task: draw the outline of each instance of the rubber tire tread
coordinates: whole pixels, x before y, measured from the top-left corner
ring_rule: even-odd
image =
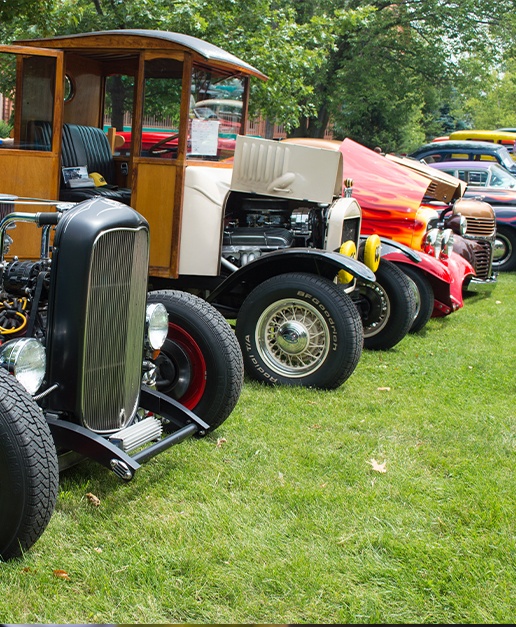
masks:
[[[512,271],[516,269],[516,230],[513,228],[502,226],[497,223],[497,235],[501,234],[511,243],[512,247],[512,253],[503,264],[494,266],[494,270],[497,272],[508,272]]]
[[[148,302],[161,302],[167,310],[170,320],[189,333],[201,348],[206,364],[206,389],[198,404],[191,409],[201,418],[210,425],[210,431],[215,429],[227,419],[238,402],[242,390],[244,375],[243,359],[239,344],[231,327],[225,318],[214,307],[198,296],[178,290],[158,290],[148,293]]]
[[[310,387],[324,389],[335,389],[347,380],[354,371],[362,354],[363,340],[363,329],[361,319],[351,298],[329,279],[308,273],[287,273],[269,278],[252,290],[243,303],[238,315],[236,325],[236,334],[242,349],[245,370],[250,378],[270,385],[285,385]],[[275,301],[292,297],[303,300],[297,292],[307,292],[320,301],[330,313],[335,322],[338,346],[337,350],[331,351],[326,360],[317,371],[305,377],[295,378],[284,376],[274,371],[262,361],[255,343],[255,332],[258,321],[264,310]],[[245,342],[248,335],[250,342]]]
[[[364,335],[364,348],[371,350],[388,350],[400,342],[407,334],[413,323],[416,309],[415,297],[410,284],[405,274],[393,263],[381,258],[380,264],[375,273],[377,282],[385,291],[390,302],[391,315],[385,327],[378,334],[370,336]],[[358,280],[357,283],[367,288],[367,283]]]
[[[419,293],[420,307],[415,319],[410,329],[409,333],[416,333],[423,329],[430,319],[433,312],[435,299],[433,289],[430,282],[423,272],[407,264],[397,266],[415,283]]]
[[[0,557],[4,560],[18,557],[35,543],[45,530],[54,511],[58,490],[59,474],[57,454],[50,430],[42,412],[32,398],[12,376],[0,367],[0,513]]]

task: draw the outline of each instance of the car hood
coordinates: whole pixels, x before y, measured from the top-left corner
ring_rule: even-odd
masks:
[[[386,210],[415,215],[424,198],[449,201],[462,195],[465,185],[462,181],[431,168],[413,159],[398,158],[390,155],[381,155],[346,137],[339,148],[344,157],[343,170],[345,179],[353,179],[353,194],[363,209]]]
[[[415,214],[421,203],[428,186],[428,180],[416,172],[395,163],[354,141],[346,137],[339,148],[343,155],[343,167],[344,179],[351,179],[353,183],[353,194],[363,209],[400,211],[406,213]]]
[[[468,198],[477,198],[492,205],[492,206],[507,205],[516,207],[516,190],[505,189],[484,187],[476,187],[467,189],[464,196]]]

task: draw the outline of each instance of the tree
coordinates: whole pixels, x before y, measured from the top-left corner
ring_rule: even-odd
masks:
[[[250,114],[259,114],[272,123],[284,124],[290,134],[322,136],[330,121],[337,137],[348,136],[369,146],[380,145],[386,150],[408,151],[429,138],[446,133],[450,126],[472,123],[475,108],[482,104],[489,107],[501,83],[508,89],[515,69],[505,62],[514,53],[516,22],[513,12],[513,0],[462,0],[456,3],[437,0],[372,0],[367,4],[357,0],[249,0],[245,3],[228,0],[24,0],[16,4],[0,0],[0,38],[7,42],[18,38],[122,28],[147,28],[177,31],[202,38],[222,47],[247,61],[269,76],[267,83],[254,80]],[[511,114],[508,108],[504,120]],[[45,12],[35,10],[44,6]]]
[[[496,60],[494,33],[512,3],[479,0],[475,2],[445,3],[440,0],[399,0],[393,1],[371,0],[367,8],[360,2],[341,0],[321,0],[316,3],[296,0],[297,20],[303,22],[317,15],[331,16],[335,41],[334,46],[324,65],[312,78],[313,89],[319,96],[318,116],[307,120],[305,124],[307,134],[320,135],[323,120],[331,115],[337,136],[349,136],[369,146],[380,144],[387,150],[412,149],[408,141],[417,143],[444,130],[439,124],[440,113],[460,73],[460,60],[472,54],[484,54],[488,65]]]

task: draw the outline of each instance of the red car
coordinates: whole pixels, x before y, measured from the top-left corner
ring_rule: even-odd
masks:
[[[465,193],[465,197],[474,198],[480,198],[491,205],[495,211],[497,232],[493,263],[495,270],[507,272],[516,270],[516,178],[495,162],[483,161],[453,161],[428,164],[433,168],[445,172],[466,182],[468,186]]]
[[[463,306],[463,291],[483,291],[492,289],[497,281],[492,269],[493,253],[496,228],[493,209],[488,203],[463,198],[466,185],[452,177],[438,174],[427,166],[414,160],[381,155],[350,139],[346,139],[338,146],[344,157],[344,177],[353,181],[353,196],[358,200],[363,212],[361,233],[365,235],[375,233],[420,251],[421,261],[417,263],[395,251],[385,253],[387,258],[398,263],[417,284],[420,295],[420,311],[411,331],[419,330],[431,316],[444,316]]]
[[[342,151],[344,166],[344,194],[352,194],[362,208],[361,236],[380,235],[382,244],[382,257],[398,265],[416,284],[418,297],[417,313],[410,332],[420,331],[431,317],[445,316],[463,307],[463,291],[483,291],[492,289],[497,281],[492,269],[493,250],[496,232],[493,209],[486,203],[461,199],[467,186],[454,177],[442,174],[415,160],[382,155],[348,138],[342,141],[308,138],[291,138],[283,141]],[[462,236],[458,233],[465,228],[465,213],[469,217],[467,234]]]

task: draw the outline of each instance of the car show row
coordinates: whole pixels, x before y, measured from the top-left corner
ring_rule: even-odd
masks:
[[[511,236],[497,236],[498,215],[484,195],[469,194],[468,182],[414,159],[381,155],[347,138],[343,142],[305,139],[275,141],[245,135],[250,79],[266,80],[260,71],[225,51],[200,39],[172,32],[127,29],[22,41],[0,48],[0,63],[16,70],[13,136],[0,147],[3,178],[0,200],[0,446],[0,508],[10,513],[0,520],[0,558],[18,557],[35,543],[48,524],[56,502],[60,472],[86,458],[94,459],[124,480],[131,480],[142,463],[187,438],[202,436],[224,423],[238,402],[245,375],[266,384],[336,389],[351,377],[364,350],[391,350],[409,333],[421,331],[432,317],[448,316],[464,306],[464,293],[494,289],[498,270],[510,269]],[[149,111],[164,114],[149,127]]]

